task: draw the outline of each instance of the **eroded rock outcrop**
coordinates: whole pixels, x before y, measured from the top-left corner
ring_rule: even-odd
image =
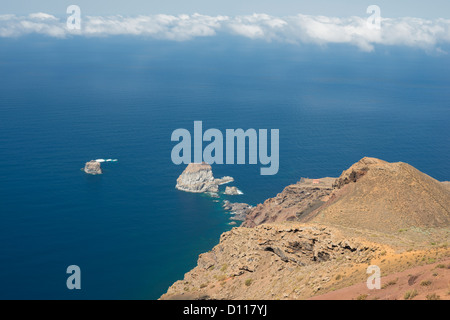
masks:
[[[229,176],[223,176],[225,177],[215,179],[215,183],[218,185],[226,184],[234,181],[234,178]]]
[[[177,180],[176,188],[183,191],[197,193],[210,192],[214,193],[218,192],[218,185],[214,178],[210,164],[204,163],[190,163],[182,173]]]
[[[298,183],[288,186],[280,193],[276,197],[266,200],[263,204],[259,204],[251,210],[242,226],[247,227],[254,227],[263,223],[267,223],[289,221],[293,221],[306,214],[318,208],[326,202],[333,189],[334,178],[310,179],[302,178]]]
[[[232,203],[227,200],[225,200],[223,204],[223,208],[228,211],[233,215],[230,219],[231,220],[244,221],[247,215],[250,211],[252,207],[251,205],[244,203]]]
[[[178,297],[189,299],[195,299],[206,296],[212,299],[268,299],[281,297],[287,292],[291,298],[307,297],[320,290],[326,280],[330,279],[336,267],[356,263],[364,263],[366,267],[371,258],[375,256],[378,247],[368,244],[357,239],[348,239],[335,230],[318,226],[268,224],[252,228],[234,228],[230,231],[222,234],[219,244],[210,251],[199,256],[197,267],[187,273],[183,279],[173,284],[162,298],[167,299]],[[316,274],[313,280],[304,276],[299,277],[312,272]],[[303,288],[298,292],[294,291]]]
[[[234,181],[233,177],[227,176],[216,179],[214,178],[211,166],[204,162],[202,163],[190,163],[178,178],[177,181],[176,188],[182,191],[190,192],[195,193],[202,193],[207,192],[215,194],[219,191],[218,186],[224,184]]]
[[[241,192],[240,192],[238,188],[234,186],[227,186],[225,189],[224,194],[229,195],[239,195],[243,193]]]
[[[85,173],[89,174],[94,175],[102,174],[101,164],[98,162],[94,160],[88,161],[85,165],[84,169],[83,169]]]
[[[370,167],[379,166],[377,167],[385,166],[388,162],[375,158],[365,157],[353,165],[348,169],[343,171],[341,175],[335,182],[333,185],[334,188],[342,188],[343,186],[352,182],[356,182],[368,172]]]

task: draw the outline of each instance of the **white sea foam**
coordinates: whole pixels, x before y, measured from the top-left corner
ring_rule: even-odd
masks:
[[[107,160],[103,159],[96,159],[95,161],[100,163],[107,162],[116,162],[119,160],[115,159],[105,159]]]

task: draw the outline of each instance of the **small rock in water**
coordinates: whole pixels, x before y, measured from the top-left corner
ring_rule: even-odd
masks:
[[[219,198],[219,195],[215,192],[207,192],[206,194],[213,198]]]
[[[233,214],[233,217],[230,218],[231,220],[244,221],[247,215],[250,211],[252,208],[252,206],[248,204],[244,203],[230,203],[229,201],[225,200],[223,206],[223,208]]]
[[[234,178],[229,176],[224,176],[224,177],[216,179],[215,178],[215,183],[218,185],[226,184],[234,181]]]
[[[224,194],[229,195],[239,195],[243,193],[241,192],[240,192],[238,188],[234,186],[230,187],[227,186],[225,190]]]
[[[85,164],[84,171],[85,173],[93,175],[102,174],[102,171],[100,162],[93,160],[91,160]]]

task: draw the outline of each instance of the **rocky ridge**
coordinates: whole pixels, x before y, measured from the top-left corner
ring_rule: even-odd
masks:
[[[333,185],[333,191],[324,205],[298,218],[302,222],[313,222],[335,226],[340,226],[372,230],[391,234],[403,230],[414,228],[441,228],[450,226],[450,191],[444,184],[421,172],[408,164],[400,162],[392,163],[373,158],[365,157],[343,172]]]

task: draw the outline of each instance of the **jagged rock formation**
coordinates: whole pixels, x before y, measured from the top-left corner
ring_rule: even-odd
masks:
[[[205,192],[216,193],[218,192],[218,185],[224,184],[230,182],[234,180],[233,178],[227,176],[219,179],[215,179],[213,175],[211,166],[204,162],[202,163],[190,163],[182,173],[177,180],[176,188],[182,191],[197,193],[201,193]]]
[[[85,173],[93,175],[102,174],[101,164],[98,162],[94,160],[88,161],[85,165],[84,169],[83,169]]]
[[[299,217],[319,207],[327,201],[329,196],[332,191],[332,186],[336,178],[327,178],[318,179],[307,179],[303,178],[297,183],[287,187],[279,194],[275,197],[267,200],[262,204],[258,204],[248,215],[242,226],[247,227],[253,227],[265,223],[288,221],[294,221]]]
[[[182,173],[177,180],[176,188],[183,191],[190,192],[198,193],[207,192],[217,192],[218,188],[214,181],[212,170],[210,165],[205,163],[190,163]]]
[[[234,186],[230,186],[232,187],[227,186],[224,192],[224,194],[229,195],[239,195],[241,194],[239,190]]]
[[[373,158],[365,157],[353,165],[348,169],[343,171],[342,175],[334,182],[333,187],[338,189],[352,182],[356,182],[368,172],[370,166],[384,166],[389,163],[385,161]]]
[[[223,176],[225,177],[215,179],[215,183],[218,185],[226,184],[234,181],[234,178],[229,176]]]
[[[230,218],[231,220],[244,221],[247,215],[250,211],[252,207],[248,204],[244,203],[232,203],[227,200],[225,200],[223,206],[224,209],[230,211],[230,212],[234,216]]]

